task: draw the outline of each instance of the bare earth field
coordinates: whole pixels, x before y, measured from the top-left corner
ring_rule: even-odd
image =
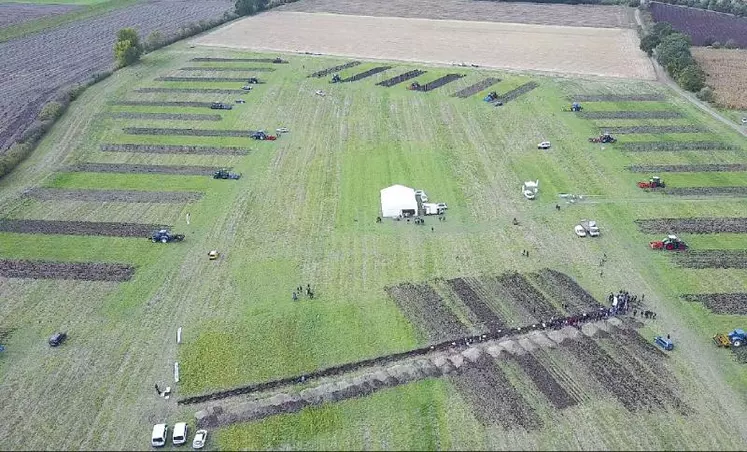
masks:
[[[747,50],[741,49],[715,49],[700,47],[693,47],[692,52],[696,60],[707,75],[707,84],[714,88],[716,96],[716,102],[725,108],[740,109],[747,109]]]
[[[50,15],[66,13],[73,10],[78,9],[78,7],[74,5],[38,4],[12,4],[0,4],[0,28],[24,22],[30,20]]]
[[[327,13],[387,17],[395,17],[481,21],[586,27],[615,28],[634,28],[633,9],[617,6],[508,3],[485,1],[463,0],[392,0],[382,1],[358,0],[302,0],[278,8],[278,11],[289,11],[313,13]]]
[[[236,22],[195,40],[198,45],[268,51],[303,52],[318,53],[360,58],[418,61],[437,64],[466,63],[489,67],[621,77],[654,80],[655,75],[648,59],[638,48],[638,38],[633,30],[495,23],[488,22],[352,16],[290,12],[270,12]]]

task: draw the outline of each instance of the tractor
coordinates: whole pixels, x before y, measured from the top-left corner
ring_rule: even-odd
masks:
[[[417,82],[414,82],[407,86],[408,91],[409,90],[419,90],[421,89],[421,85]]]
[[[210,107],[212,109],[227,110],[231,110],[232,106],[231,105],[220,102],[213,102]]]
[[[340,83],[342,80],[339,75],[340,74],[334,74],[332,78],[331,83]]]
[[[268,140],[275,140],[278,138],[275,136],[266,134],[264,131],[256,131],[258,132],[254,132],[249,136],[252,138],[256,140],[263,140],[261,141]]]
[[[564,107],[563,110],[565,112],[578,112],[582,111],[583,108],[582,107],[578,102],[573,102],[575,103],[572,103],[570,108]]]
[[[161,242],[162,243],[176,242],[180,242],[184,240],[185,236],[182,234],[172,234],[168,229],[162,229],[158,231],[153,233],[150,239],[153,243]]]
[[[213,178],[216,179],[226,179],[237,180],[241,177],[241,173],[234,173],[222,168],[217,171],[213,174]]]
[[[638,187],[642,189],[649,189],[664,188],[665,184],[659,176],[653,176],[649,181],[645,182],[638,182]]]
[[[684,242],[674,235],[670,235],[662,241],[654,241],[650,242],[650,248],[653,249],[676,250],[686,250],[687,246]]]
[[[740,347],[747,342],[747,333],[742,329],[736,329],[731,332],[727,334],[720,333],[715,335],[713,339],[715,343],[718,347]]]
[[[483,100],[486,102],[491,102],[495,101],[498,97],[497,92],[493,91],[492,90]]]
[[[589,138],[589,142],[596,143],[615,143],[617,140],[608,133],[606,132],[599,136],[600,137],[595,137]]]
[[[254,77],[250,77],[247,81],[247,84],[259,84],[259,82],[258,78]]]

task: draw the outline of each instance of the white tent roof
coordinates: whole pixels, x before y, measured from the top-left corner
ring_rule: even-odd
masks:
[[[417,211],[417,203],[414,189],[401,185],[395,185],[385,188],[380,191],[381,197],[381,209],[383,217],[395,217],[401,215],[403,210],[412,210]]]

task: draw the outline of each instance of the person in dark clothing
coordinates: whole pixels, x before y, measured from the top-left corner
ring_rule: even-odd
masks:
[[[292,293],[292,297],[293,301],[297,301],[298,299],[297,294],[295,291]]]
[[[155,387],[155,389],[157,393],[157,395],[161,396],[161,392],[156,382]]]

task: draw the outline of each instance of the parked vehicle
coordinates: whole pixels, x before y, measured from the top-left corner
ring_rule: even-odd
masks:
[[[56,347],[62,344],[66,339],[67,338],[67,334],[63,332],[56,332],[50,337],[48,341],[50,346],[52,347]]]
[[[206,430],[202,429],[201,430],[197,430],[194,437],[192,445],[193,449],[199,449],[203,448],[206,442],[208,433]]]
[[[184,422],[178,422],[174,426],[172,437],[172,443],[175,445],[181,445],[186,443],[188,435],[188,425]]]
[[[167,424],[157,424],[153,426],[152,437],[151,443],[153,447],[161,447],[165,446],[167,439],[168,432],[168,428]]]

